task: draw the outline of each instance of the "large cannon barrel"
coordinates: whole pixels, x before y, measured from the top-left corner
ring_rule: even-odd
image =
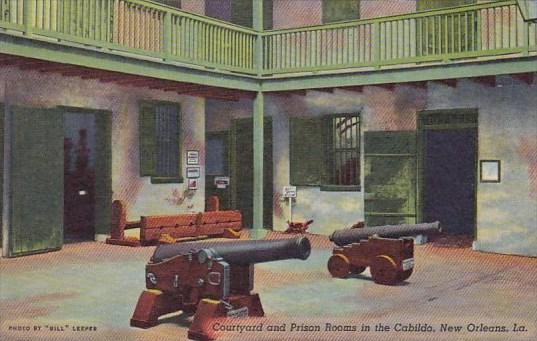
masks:
[[[424,235],[428,235],[441,232],[440,223],[438,221],[431,223],[412,224],[394,225],[390,225],[338,230],[334,231],[329,237],[332,242],[339,246],[342,246],[363,240],[373,235],[377,235],[380,237],[396,238],[404,236],[410,236],[422,234]]]
[[[198,255],[198,260],[202,263],[209,259],[221,258],[228,263],[238,265],[245,265],[266,262],[288,259],[300,259],[304,260],[309,257],[311,250],[311,246],[309,240],[305,237],[299,237],[290,239],[266,240],[223,242],[201,243],[189,243],[162,245],[157,248],[151,258],[152,262],[159,262],[175,256],[190,253]]]

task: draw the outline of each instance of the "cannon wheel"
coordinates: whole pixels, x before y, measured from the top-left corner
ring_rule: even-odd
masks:
[[[410,277],[413,271],[413,269],[409,269],[411,270],[408,270],[401,272],[399,277],[398,281],[404,281]]]
[[[350,270],[351,273],[354,274],[359,274],[365,271],[366,267],[362,266],[359,266],[351,265]]]
[[[386,255],[380,255],[376,256],[371,265],[371,271],[372,277],[375,283],[379,284],[388,285],[392,285],[396,284],[399,280],[399,275],[396,264],[392,258]]]
[[[340,278],[345,278],[349,275],[350,271],[350,262],[348,258],[344,255],[340,254],[334,254],[329,258],[328,263],[328,269],[330,273],[333,277]]]

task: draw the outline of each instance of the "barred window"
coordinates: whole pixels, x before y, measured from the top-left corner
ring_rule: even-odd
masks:
[[[290,178],[292,185],[303,186],[319,186],[321,190],[340,191],[360,191],[360,114],[353,114],[342,114],[330,115],[322,117],[292,118],[290,122]]]
[[[330,132],[328,135],[329,140],[327,144],[328,150],[327,156],[328,158],[328,184],[351,186],[360,184],[360,141],[359,137],[360,127],[359,115],[338,115],[329,118],[328,126]]]
[[[151,176],[152,183],[173,182],[182,182],[181,169],[181,121],[180,108],[178,104],[165,102],[142,102],[140,106],[140,172],[141,176]]]

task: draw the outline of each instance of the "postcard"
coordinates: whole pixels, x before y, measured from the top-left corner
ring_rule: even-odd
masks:
[[[0,0],[0,340],[19,341],[274,340],[535,341],[537,332],[537,0]]]

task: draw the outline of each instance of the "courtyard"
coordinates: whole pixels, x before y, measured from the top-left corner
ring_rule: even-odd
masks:
[[[325,267],[333,246],[325,236],[309,235],[313,249],[307,261],[287,260],[256,265],[254,291],[259,293],[266,314],[266,318],[244,319],[214,327],[234,331],[223,333],[221,340],[382,340],[394,338],[405,340],[492,340],[535,340],[537,315],[537,259],[533,258],[476,252],[464,244],[435,242],[415,246],[415,269],[413,275],[400,286],[385,286],[376,284],[370,279],[369,270],[353,278],[337,279],[331,277]],[[179,313],[165,317],[158,326],[145,330],[130,327],[129,322],[138,298],[145,286],[144,267],[154,251],[154,247],[131,248],[92,242],[66,244],[61,251],[12,259],[0,258],[0,340],[24,340],[186,340],[191,317]],[[268,237],[279,238],[279,234],[271,233]]]

